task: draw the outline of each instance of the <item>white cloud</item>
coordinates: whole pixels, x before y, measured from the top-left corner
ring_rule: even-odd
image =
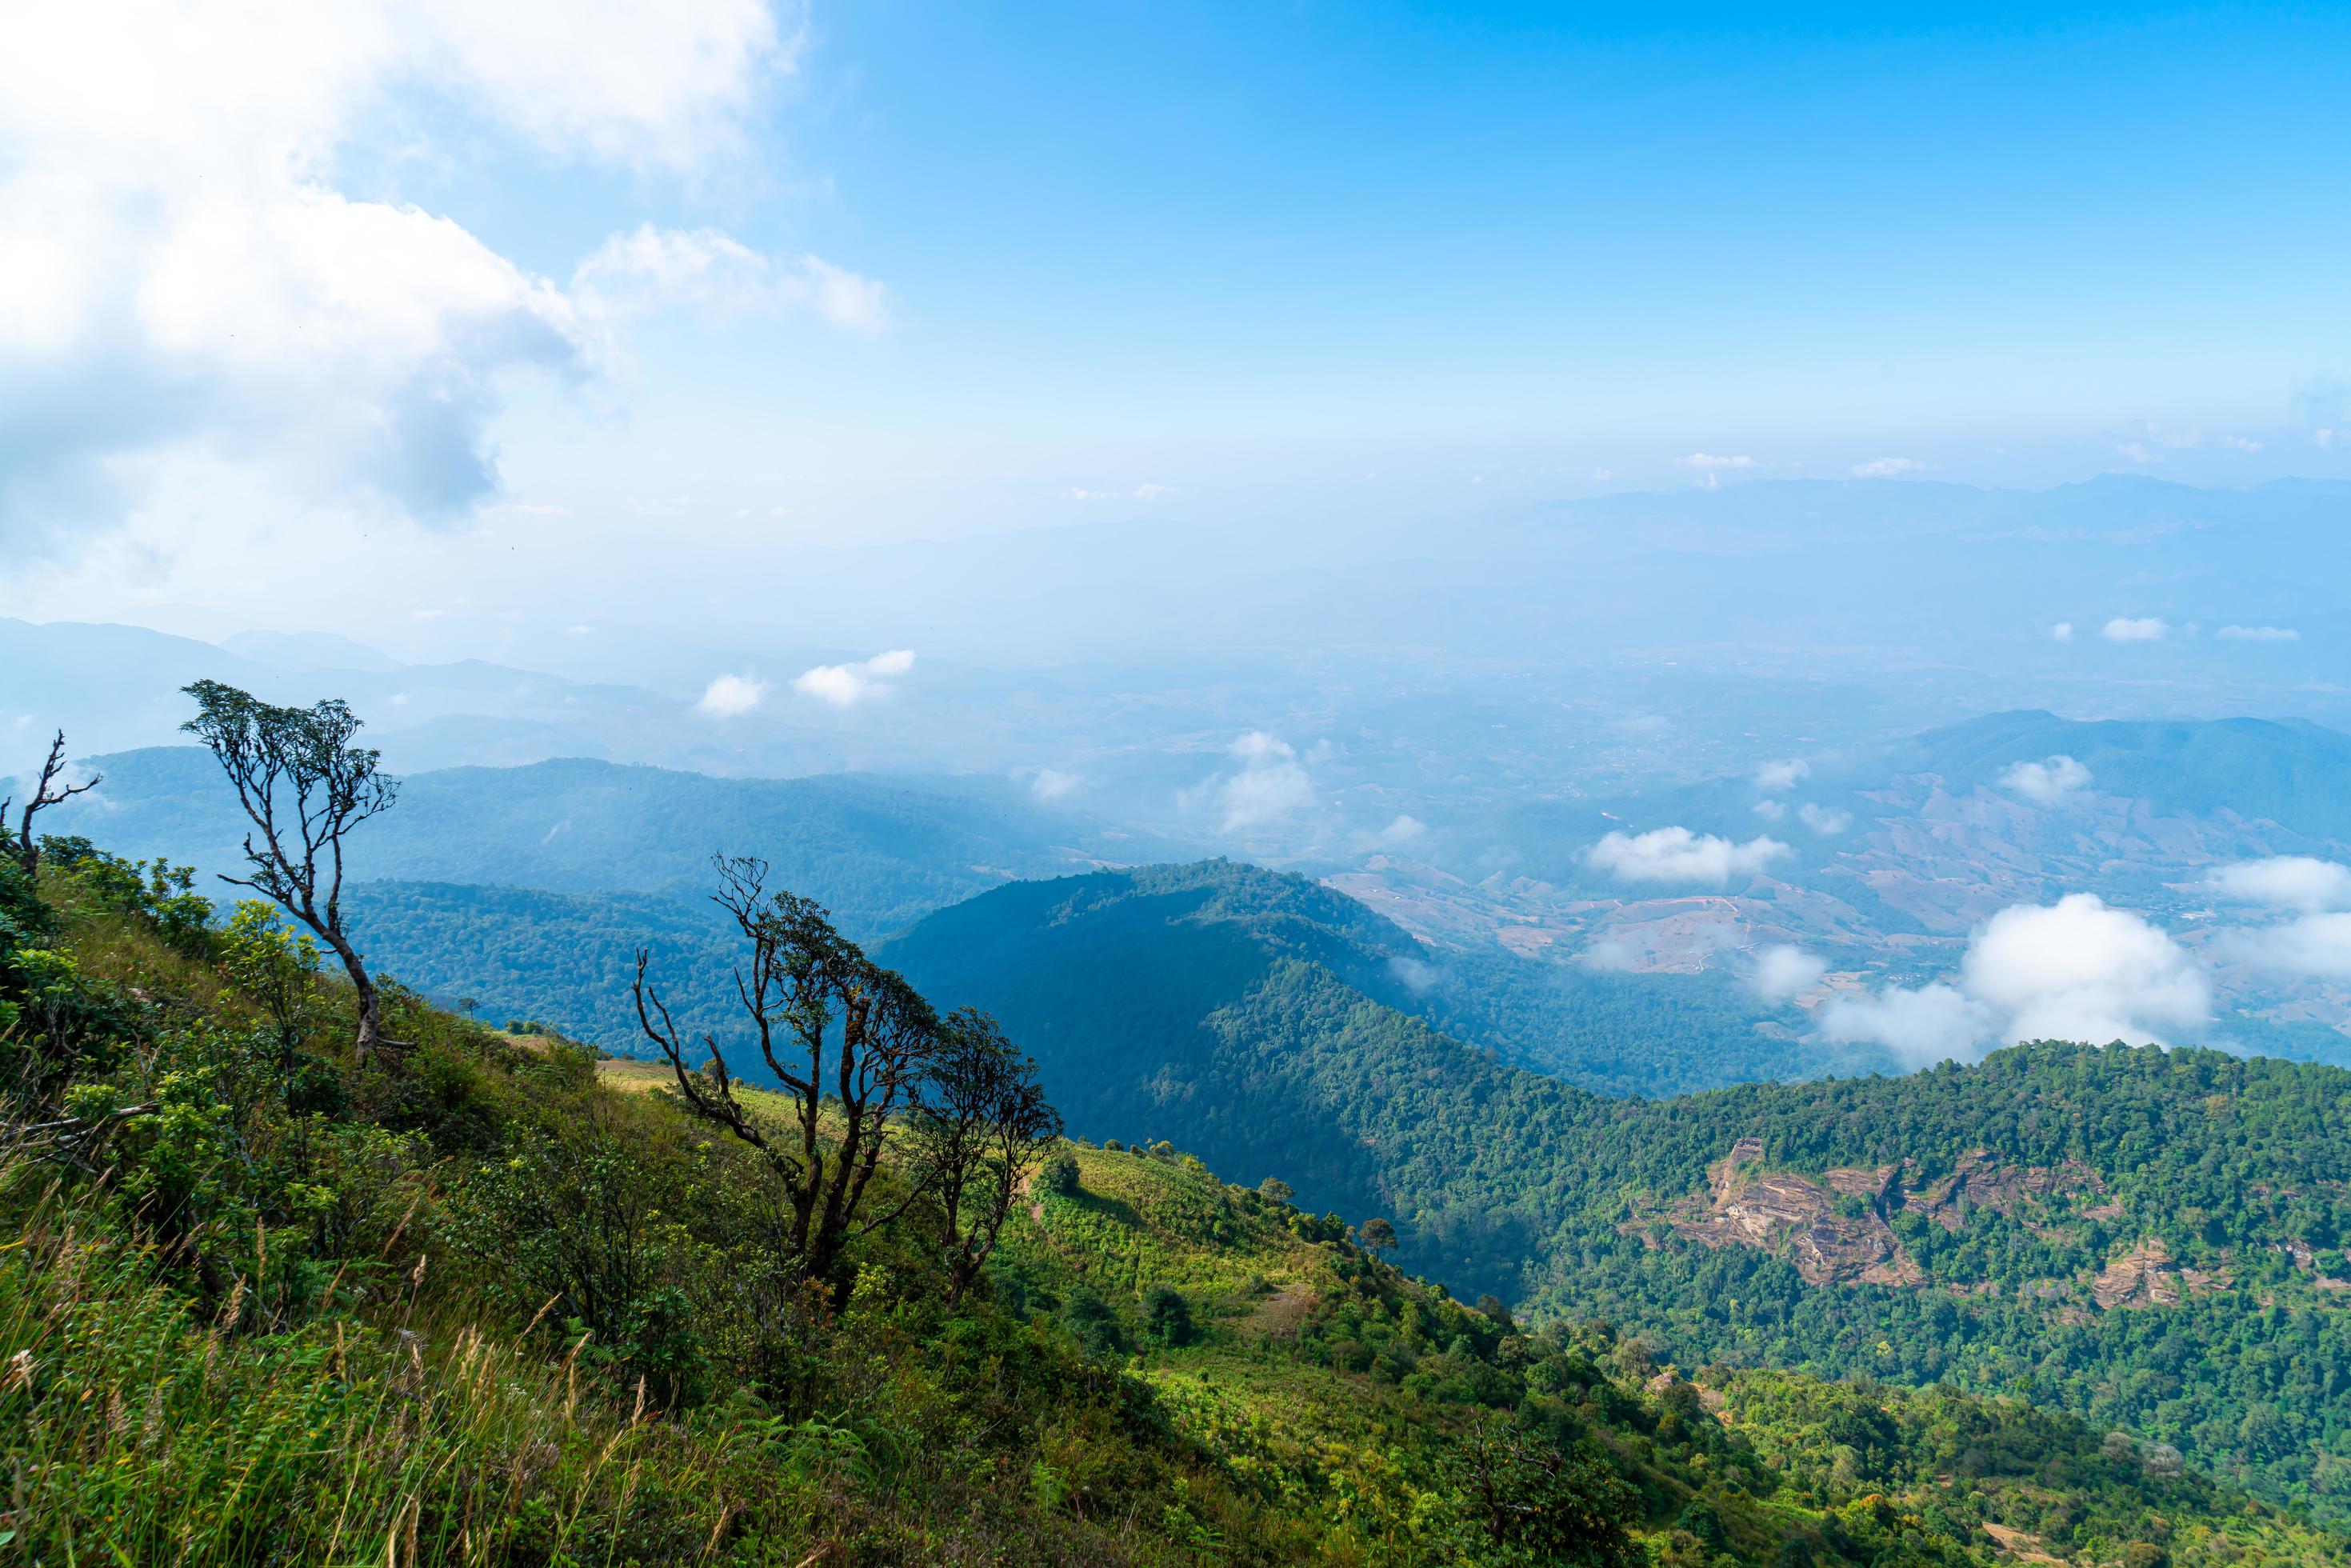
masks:
[[[1221,778],[1214,787],[1214,797],[1225,832],[1236,832],[1269,825],[1311,806],[1315,800],[1311,779],[1292,747],[1264,731],[1245,732],[1228,749],[1242,764],[1238,771]]]
[[[1068,498],[1080,502],[1089,502],[1117,499],[1117,493],[1110,490],[1097,490],[1081,487],[1072,487],[1066,492]]]
[[[1029,788],[1035,798],[1043,801],[1060,800],[1075,792],[1081,782],[1076,775],[1061,769],[1040,768],[1031,777]]]
[[[1823,836],[1838,836],[1849,830],[1853,821],[1851,813],[1842,809],[1826,808],[1808,801],[1800,807],[1798,814],[1801,821],[1814,832]]]
[[[916,655],[909,649],[890,650],[863,661],[813,667],[793,679],[794,690],[838,707],[847,708],[888,690],[887,682],[911,671]]]
[[[1779,945],[1765,948],[1758,955],[1750,982],[1762,998],[1772,1003],[1785,1003],[1819,982],[1828,969],[1825,961],[1793,946]]]
[[[1901,456],[1886,456],[1853,465],[1852,473],[1856,476],[1881,477],[1927,470],[1930,465],[1921,461]]]
[[[2245,453],[2257,453],[2262,450],[2264,444],[2261,441],[2232,434],[2220,437],[2220,444]]]
[[[2299,630],[2265,625],[2247,626],[2231,624],[2221,627],[2216,634],[2221,639],[2262,642],[2287,642],[2299,641],[2301,634]]]
[[[1149,501],[1157,499],[1176,493],[1174,487],[1157,483],[1145,482],[1137,486],[1132,493],[1135,498]]]
[[[2059,622],[2052,627],[2051,633],[2053,640],[2062,643],[2073,642],[2074,634],[2074,627],[2071,622]]]
[[[1889,988],[1869,998],[1840,998],[1822,1010],[1822,1032],[1828,1040],[1879,1042],[1914,1064],[1970,1055],[1984,1045],[2037,1039],[2159,1044],[2168,1031],[2201,1024],[2210,1015],[2210,985],[2189,956],[2170,936],[2134,913],[2110,908],[2095,894],[2075,894],[2047,906],[2018,905],[1998,912],[1971,936],[1956,983],[1939,982],[1917,988]]]
[[[1695,834],[1686,827],[1673,826],[1634,835],[1613,831],[1587,852],[1587,862],[1624,882],[1663,882],[1723,886],[1735,877],[1750,877],[1792,852],[1788,845],[1761,835],[1742,844],[1720,836]]]
[[[2092,782],[2093,775],[2087,767],[2072,757],[2060,754],[2037,761],[2021,761],[2009,767],[1998,779],[2000,787],[2046,808],[2059,806],[2076,799]]]
[[[2218,897],[2230,901],[2311,913],[2351,907],[2351,867],[2307,856],[2280,856],[2221,866],[2209,876],[2204,886]]]
[[[337,183],[353,152],[402,155],[381,133],[415,134],[398,108],[414,89],[528,140],[549,158],[683,175],[751,146],[744,129],[773,79],[796,67],[799,45],[761,0],[685,0],[666,5],[363,0],[303,7],[256,0],[118,0],[24,9],[0,58],[0,531],[37,542],[121,521],[149,495],[183,505],[163,476],[212,460],[269,476],[266,493],[316,504],[353,498],[428,522],[465,517],[500,489],[489,428],[517,377],[581,380],[610,363],[613,316],[594,299],[517,264],[450,219],[401,201],[357,199]],[[806,257],[780,268],[814,310],[849,325],[870,319],[877,297],[865,281]]]
[[[1800,759],[1767,761],[1756,772],[1753,784],[1759,789],[1770,792],[1784,792],[1811,775],[1809,762]]]
[[[1780,821],[1787,816],[1787,807],[1783,802],[1770,799],[1755,801],[1753,809],[1756,814],[1771,821]]]
[[[1604,467],[1593,469],[1592,476],[1594,481],[1601,482],[1607,482],[1613,480],[1613,470]]]
[[[613,235],[574,271],[570,297],[583,313],[601,323],[618,323],[664,307],[694,307],[721,320],[789,308],[805,308],[845,330],[875,333],[887,325],[887,292],[883,286],[812,256],[782,258],[756,251],[717,229],[661,230],[647,223],[632,233]]]
[[[768,687],[766,682],[747,674],[724,674],[713,679],[696,706],[697,711],[715,717],[732,718],[749,713],[761,705]]]
[[[1972,936],[1961,970],[1964,988],[2007,1016],[2013,1037],[2084,1040],[2096,1044],[2122,1037],[2135,1043],[2158,1037],[2156,1030],[2202,1021],[2209,1007],[2209,987],[2185,952],[2167,935],[2134,913],[2110,908],[2095,894],[2075,893],[2049,906],[2015,906],[1998,913]]]
[[[1442,972],[1437,967],[1422,960],[1405,955],[1391,956],[1388,967],[1392,975],[1416,995],[1424,994],[1435,988],[1442,979]]]
[[[1968,1059],[1975,1055],[1992,1021],[1984,1007],[1949,985],[1938,983],[1917,988],[1890,987],[1868,997],[1839,997],[1828,1002],[1820,1014],[1820,1033],[1831,1041],[1876,1043],[1892,1051],[1907,1066],[1920,1066],[1948,1059]]]
[[[2100,635],[2108,641],[2119,643],[2150,643],[2161,641],[2167,637],[2170,629],[2163,619],[2153,617],[2128,618],[2117,616],[2108,621],[2101,629]]]
[[[1752,468],[1755,465],[1754,459],[1748,455],[1719,455],[1700,451],[1672,459],[1675,466],[1703,471]]]
[[[1417,842],[1426,836],[1427,831],[1425,823],[1411,815],[1400,813],[1377,833],[1377,842],[1385,847],[1398,847]]]
[[[2223,950],[2264,968],[2294,975],[2335,979],[2351,979],[2351,912],[2307,914],[2272,926],[2231,934]]]

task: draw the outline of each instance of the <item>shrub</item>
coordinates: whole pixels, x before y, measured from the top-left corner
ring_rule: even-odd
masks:
[[[1074,1157],[1064,1152],[1049,1157],[1040,1166],[1037,1179],[1038,1188],[1048,1194],[1068,1197],[1076,1195],[1081,1188],[1080,1167]]]
[[[1155,1343],[1171,1348],[1189,1344],[1197,1335],[1188,1300],[1181,1292],[1168,1286],[1161,1285],[1153,1288],[1144,1298],[1143,1312],[1144,1329],[1146,1337]]]

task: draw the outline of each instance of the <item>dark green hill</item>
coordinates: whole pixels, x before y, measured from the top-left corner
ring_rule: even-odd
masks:
[[[1382,999],[1393,939],[1330,891],[1249,868],[1217,863],[1010,885],[929,918],[883,952],[926,992],[991,1009],[1038,1057],[1055,1099],[1087,1134],[1173,1139],[1239,1178],[1280,1175],[1313,1207],[1394,1218],[1411,1265],[1551,1312],[1607,1314],[1684,1363],[1799,1366],[2015,1394],[2178,1444],[2198,1462],[2339,1511],[2351,1508],[2351,1072],[2273,1060],[2043,1043],[1915,1076],[1744,1087],[1655,1103],[1604,1100],[1496,1060]]]

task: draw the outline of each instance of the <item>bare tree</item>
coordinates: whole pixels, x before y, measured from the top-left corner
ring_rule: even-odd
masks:
[[[789,893],[766,893],[767,862],[758,859],[715,858],[721,888],[713,899],[730,913],[748,946],[748,967],[736,968],[736,991],[765,1063],[794,1103],[790,1127],[777,1127],[743,1103],[715,1036],[703,1037],[710,1057],[705,1070],[689,1068],[687,1045],[649,977],[650,953],[640,948],[632,990],[642,1029],[668,1059],[687,1107],[760,1152],[785,1191],[793,1214],[788,1239],[800,1278],[829,1279],[848,1243],[904,1213],[920,1186],[885,1213],[860,1218],[891,1119],[914,1101],[939,1038],[940,1022],[928,1004],[895,973],[876,966],[832,927],[822,907]]]
[[[57,782],[65,771],[65,732],[59,728],[41,769],[31,797],[21,809],[14,847],[17,860],[27,877],[37,872],[38,848],[33,831],[35,819],[41,810],[94,789],[102,782],[102,775],[94,775],[83,783],[61,786]],[[14,796],[0,799],[0,831],[5,831],[5,815],[14,802]]]
[[[965,1008],[946,1018],[920,1103],[910,1117],[912,1166],[939,1209],[939,1249],[949,1274],[949,1302],[959,1301],[996,1246],[1028,1167],[1061,1135],[1062,1123],[1036,1081],[1034,1061],[1020,1053],[990,1016]]]
[[[399,784],[379,771],[379,752],[350,744],[362,724],[341,700],[323,701],[307,709],[270,706],[236,688],[205,679],[183,689],[198,702],[199,716],[181,727],[198,736],[219,760],[258,834],[246,834],[243,848],[254,874],[221,880],[266,894],[308,928],[343,962],[359,1007],[356,1048],[363,1061],[400,1047],[381,1035],[378,990],[344,927],[340,897],[345,875],[344,838],[359,825],[393,805]]]

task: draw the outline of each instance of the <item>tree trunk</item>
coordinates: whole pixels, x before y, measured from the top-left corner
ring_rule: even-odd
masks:
[[[387,1051],[390,1044],[381,1034],[379,994],[358,953],[339,933],[329,930],[320,931],[345,967],[354,992],[358,1016],[355,1041],[356,1055],[361,1062],[371,1061]]]

